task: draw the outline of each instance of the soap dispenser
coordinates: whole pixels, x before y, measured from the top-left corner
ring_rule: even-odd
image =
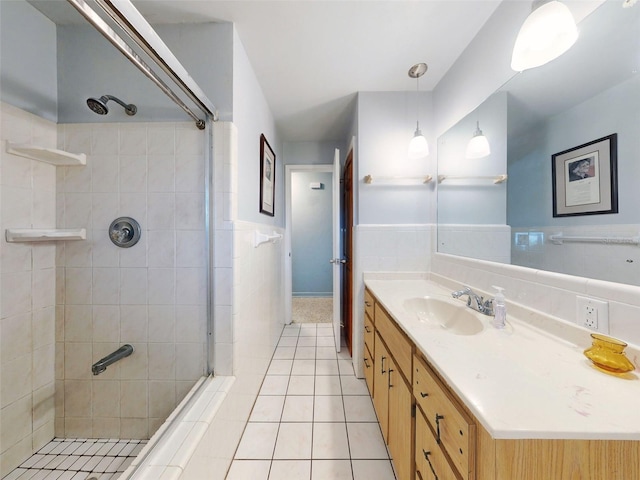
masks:
[[[493,303],[494,317],[493,324],[495,328],[503,329],[506,325],[506,309],[504,293],[503,294],[504,288],[496,286],[492,287],[499,292],[495,295]]]

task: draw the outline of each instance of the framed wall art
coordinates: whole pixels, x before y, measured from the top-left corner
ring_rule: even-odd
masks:
[[[613,134],[552,155],[553,217],[559,217],[618,213],[617,170],[617,134]]]
[[[264,134],[261,134],[260,139],[260,213],[274,217],[275,191],[276,159],[275,154],[268,142]]]

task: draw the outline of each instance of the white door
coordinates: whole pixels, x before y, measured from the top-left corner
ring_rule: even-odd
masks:
[[[333,323],[335,343],[337,352],[340,352],[341,345],[342,295],[342,278],[343,266],[341,238],[340,211],[341,186],[340,181],[341,174],[340,161],[340,150],[335,148],[333,176],[333,205],[332,210],[333,216],[332,220],[333,226],[333,257],[331,261],[333,265]]]

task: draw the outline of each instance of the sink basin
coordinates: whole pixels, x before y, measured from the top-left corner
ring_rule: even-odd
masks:
[[[431,297],[419,297],[408,299],[404,301],[403,306],[406,311],[417,315],[418,319],[422,322],[440,327],[450,333],[458,335],[474,335],[481,332],[484,328],[482,322],[475,313],[462,304],[458,305],[454,303],[440,299]]]

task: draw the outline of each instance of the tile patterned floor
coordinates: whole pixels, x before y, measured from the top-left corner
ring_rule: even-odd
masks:
[[[393,469],[364,380],[354,377],[351,359],[345,347],[336,355],[332,326],[328,324],[293,324],[285,327],[227,476],[228,480],[395,480]]]
[[[129,465],[147,442],[146,440],[92,439],[59,439],[55,438],[16,469],[2,479],[5,480],[87,480],[91,479],[102,480],[116,480]]]

